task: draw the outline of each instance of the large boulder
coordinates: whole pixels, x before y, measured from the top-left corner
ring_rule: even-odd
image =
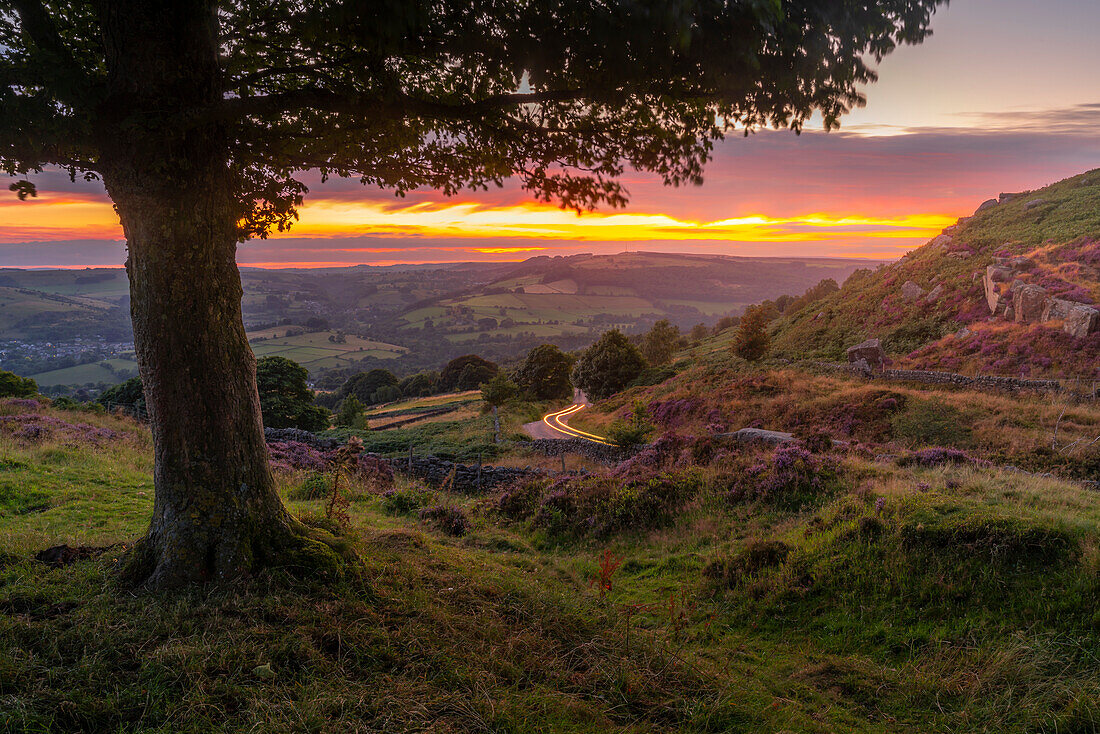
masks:
[[[1061,321],[1063,330],[1072,336],[1082,338],[1097,330],[1100,325],[1100,312],[1095,307],[1080,303],[1057,298],[1049,298],[1041,315],[1042,322]]]
[[[924,289],[912,281],[908,281],[902,286],[901,291],[902,297],[906,300],[911,301],[919,299],[920,297],[924,295]]]
[[[984,202],[979,206],[975,212],[977,214],[988,210],[992,208],[997,206],[1000,202],[996,199],[991,199]]]
[[[777,445],[794,441],[795,439],[794,435],[790,433],[774,431],[756,428],[744,428],[735,432],[727,434],[719,434],[719,436],[725,437],[729,437],[739,442],[746,443],[762,443],[772,445]]]
[[[1047,291],[1040,286],[1028,284],[1022,284],[1013,288],[1013,302],[1014,320],[1019,323],[1034,323],[1042,320],[1049,298]]]
[[[847,357],[850,364],[857,365],[862,359],[873,370],[880,371],[885,368],[886,360],[886,356],[879,339],[871,339],[852,347],[847,350]]]
[[[937,302],[944,292],[944,286],[940,284],[934,287],[928,294],[925,301],[930,304]]]
[[[987,304],[992,314],[1003,313],[1005,305],[998,284],[1010,282],[1013,278],[1014,272],[1009,268],[998,265],[989,265],[986,270],[983,280],[983,286]]]
[[[932,247],[947,248],[953,243],[954,239],[952,235],[948,234],[941,234],[930,241],[929,244]]]

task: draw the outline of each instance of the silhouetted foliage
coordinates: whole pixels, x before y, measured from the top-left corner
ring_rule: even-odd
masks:
[[[469,390],[476,389],[483,383],[491,379],[500,369],[497,365],[476,355],[471,354],[458,357],[448,362],[440,374],[439,384],[443,390]]]
[[[389,370],[379,368],[358,373],[347,380],[338,392],[341,397],[355,395],[363,405],[371,405],[381,402],[385,402],[378,393],[381,387],[398,387],[399,379]]]

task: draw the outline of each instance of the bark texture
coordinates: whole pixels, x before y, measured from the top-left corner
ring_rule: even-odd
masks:
[[[100,4],[108,62],[111,97],[104,112],[104,181],[122,222],[129,250],[127,262],[136,353],[147,401],[155,448],[155,504],[149,531],[134,553],[129,570],[133,581],[160,588],[240,578],[265,565],[328,563],[332,554],[287,513],[278,496],[269,467],[255,376],[255,359],[248,344],[241,313],[242,286],[235,260],[239,209],[225,131],[216,124],[190,125],[189,114],[220,98],[217,32],[213,4],[195,1],[151,3],[122,0]]]

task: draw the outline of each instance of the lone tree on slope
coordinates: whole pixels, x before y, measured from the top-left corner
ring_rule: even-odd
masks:
[[[728,128],[770,125],[798,130],[816,109],[829,127],[861,99],[856,87],[876,77],[866,61],[925,38],[931,15],[942,0],[787,0],[779,2],[535,0],[528,2],[394,0],[293,3],[250,0],[0,0],[0,169],[20,179],[12,187],[21,198],[35,194],[27,175],[49,166],[100,179],[116,207],[127,242],[134,339],[155,442],[155,500],[152,522],[127,566],[133,579],[157,588],[239,577],[265,565],[340,564],[323,540],[289,515],[276,494],[261,427],[255,368],[241,318],[241,284],[234,257],[238,241],[289,227],[307,190],[295,174],[310,169],[401,192],[428,186],[449,195],[516,177],[533,196],[571,208],[623,205],[627,195],[617,178],[627,167],[656,173],[668,184],[698,183],[712,143]]]

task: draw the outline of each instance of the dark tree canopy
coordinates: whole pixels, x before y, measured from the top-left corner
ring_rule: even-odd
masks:
[[[268,356],[257,361],[257,381],[264,426],[272,428],[296,428],[309,431],[320,431],[329,427],[330,412],[314,403],[314,396],[307,384],[308,372],[304,367],[284,357]]]
[[[103,391],[97,398],[97,402],[109,408],[122,407],[141,413],[145,411],[145,398],[143,385],[140,377],[134,377]]]
[[[496,364],[477,355],[470,354],[458,357],[447,363],[440,374],[439,385],[442,390],[469,390],[478,389],[482,383],[489,381],[500,370]]]
[[[380,389],[399,386],[399,380],[391,371],[381,368],[377,368],[367,371],[358,373],[349,378],[339,390],[337,395],[344,397],[354,394],[363,405],[370,405],[384,401],[379,393]]]
[[[856,86],[876,79],[870,63],[902,44],[924,40],[931,15],[944,0],[788,0],[782,1],[666,0],[491,2],[431,2],[424,0],[294,3],[277,0],[173,3],[156,18],[185,24],[196,13],[213,25],[220,45],[218,88],[206,104],[187,108],[159,103],[154,94],[135,95],[139,104],[121,107],[113,97],[111,54],[122,53],[102,31],[114,15],[95,0],[14,0],[0,14],[0,165],[16,176],[53,164],[75,172],[102,172],[105,151],[119,129],[158,127],[176,137],[214,123],[225,125],[244,237],[288,226],[306,189],[294,174],[311,169],[398,191],[427,186],[449,193],[518,177],[537,197],[575,207],[624,203],[625,191],[615,179],[626,165],[655,172],[671,185],[698,181],[711,144],[728,126],[750,128],[766,125],[799,129],[817,109],[831,128],[848,109],[864,102]],[[119,12],[142,14],[147,5],[121,2]]]
[[[516,384],[533,397],[539,400],[565,399],[572,396],[573,387],[570,381],[570,373],[573,363],[572,359],[553,344],[544,344],[530,350],[514,375]]]
[[[639,350],[627,337],[617,330],[611,330],[604,333],[598,341],[583,352],[573,369],[571,377],[573,384],[585,392],[588,397],[594,400],[601,400],[622,390],[638,377],[646,366],[645,360]]]
[[[641,342],[640,349],[647,362],[652,365],[663,365],[670,361],[673,355],[679,346],[681,337],[678,327],[674,326],[666,319],[660,319],[644,336]]]

